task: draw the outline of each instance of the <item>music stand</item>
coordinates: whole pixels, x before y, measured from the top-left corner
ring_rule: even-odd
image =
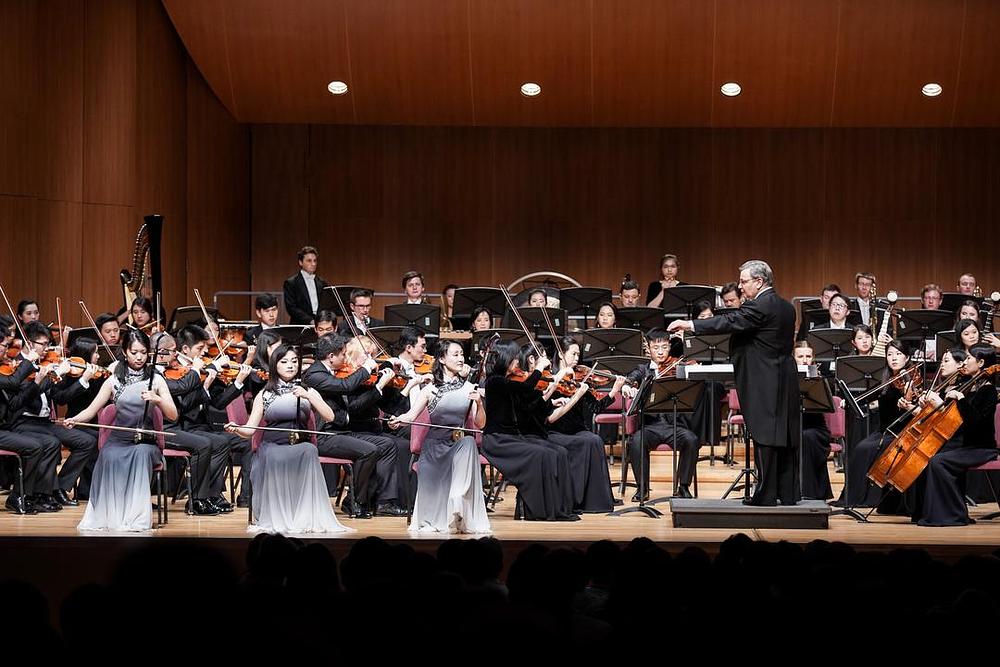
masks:
[[[684,380],[671,377],[654,380],[651,384],[647,401],[644,407],[645,413],[657,414],[667,412],[672,413],[675,426],[671,446],[673,476],[672,474],[673,489],[671,495],[650,501],[646,504],[653,505],[668,501],[675,496],[678,486],[678,478],[677,431],[676,426],[678,412],[690,413],[694,411],[704,389],[704,380]]]
[[[358,286],[346,285],[328,285],[323,289],[321,294],[318,298],[319,304],[318,310],[330,310],[335,313],[338,317],[345,317],[349,314],[342,312],[340,307],[332,293],[335,289],[344,304],[345,308],[350,309],[350,295],[354,290],[367,289],[374,295],[374,290]]]
[[[881,379],[886,368],[886,359],[883,357],[852,355],[839,357],[836,366],[836,376],[838,380],[842,380],[850,389],[863,393],[873,388],[881,383]]]
[[[953,326],[954,312],[937,309],[933,310],[918,309],[899,312],[898,329],[898,337],[903,340],[932,340],[937,332],[952,330]]]
[[[387,326],[407,326],[419,328],[424,334],[437,336],[440,331],[441,310],[439,306],[431,304],[395,304],[384,307],[384,321]]]
[[[581,347],[581,357],[587,359],[593,359],[619,355],[642,356],[642,333],[633,329],[612,328],[608,329],[595,328],[582,332]]]
[[[315,357],[316,345],[318,337],[314,327],[310,327],[308,330],[304,330],[297,338],[297,345],[299,348],[300,357],[306,356]]]
[[[816,310],[820,309],[824,310],[821,299],[817,298],[805,298],[799,301],[799,308],[800,314],[803,318],[807,310]]]
[[[938,361],[944,353],[955,347],[963,347],[959,342],[959,334],[953,330],[951,331],[941,331],[936,333],[935,340],[935,357]]]
[[[466,287],[456,289],[454,299],[452,321],[454,329],[471,330],[471,319],[473,311],[482,306],[490,312],[492,318],[500,317],[504,314],[507,304],[503,291],[498,288],[490,287]]]
[[[536,339],[551,338],[542,308],[538,307],[519,307],[517,310],[530,332],[534,334]],[[566,310],[559,308],[544,308],[557,336],[561,337],[565,335],[566,329]],[[517,320],[512,312],[508,311],[504,317],[503,324],[504,328],[511,328],[518,325]]]
[[[685,336],[683,343],[684,357],[690,360],[713,363],[723,360],[729,361],[731,334],[703,334],[699,335]]]
[[[963,302],[967,300],[973,300],[977,305],[977,310],[983,310],[983,297],[979,297],[951,292],[946,292],[941,294],[942,299],[940,309],[951,311],[953,315],[959,311]]]
[[[102,338],[94,327],[73,328],[66,337],[65,345],[67,350],[80,338],[86,338],[97,342],[100,347],[103,342]]]
[[[490,329],[473,332],[471,342],[471,350],[472,354],[478,354],[484,338],[489,338],[496,334],[500,334],[502,341],[515,341],[520,347],[529,343],[529,339],[525,336],[524,332],[518,329],[501,329]]]
[[[389,354],[393,354],[402,333],[407,327],[403,326],[380,326],[367,329],[367,335],[375,339]]]
[[[588,317],[592,314],[596,316],[602,303],[611,303],[611,290],[606,288],[584,287],[574,287],[559,290],[559,306],[566,311],[567,316],[582,315],[584,320],[583,329],[588,328]]]
[[[856,510],[849,502],[849,465],[851,444],[845,437],[845,445],[843,451],[843,467],[845,472],[844,487],[842,494],[844,501],[843,509],[835,511],[832,514],[850,516],[860,522],[867,523],[869,518]],[[836,380],[846,407],[846,411],[858,419],[868,419],[868,411],[857,402],[849,386],[840,378]]]
[[[618,375],[626,376],[640,365],[645,366],[649,366],[650,360],[646,357],[640,356],[620,355],[618,356],[607,356],[592,360],[595,363],[599,364],[600,368],[614,373]]]
[[[616,319],[616,323],[619,328],[628,328],[643,331],[648,331],[654,328],[662,328],[664,325],[664,317],[665,313],[661,308],[640,307],[618,308]]]
[[[289,345],[296,346],[303,344],[299,341],[305,340],[307,345],[309,341],[307,332],[311,332],[313,336],[312,342],[315,342],[315,330],[312,325],[281,325],[265,330],[279,335],[284,343]]]
[[[170,325],[166,329],[171,332],[176,332],[185,326],[193,324],[203,327],[207,326],[201,307],[197,305],[191,306],[181,306],[174,309],[169,320]],[[217,322],[219,318],[219,312],[217,308],[207,306],[206,310],[210,317]]]
[[[807,339],[814,352],[814,361],[819,362],[828,362],[844,356],[848,356],[854,352],[850,342],[853,338],[853,331],[849,329],[814,329],[808,333]]]
[[[700,301],[706,301],[714,307],[718,291],[713,287],[700,285],[681,285],[663,290],[664,295],[660,306],[666,314],[682,314],[688,319],[693,319],[698,315],[694,311],[695,305]]]

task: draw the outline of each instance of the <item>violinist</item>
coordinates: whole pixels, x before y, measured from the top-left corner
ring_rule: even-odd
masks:
[[[298,263],[300,270],[293,276],[285,280],[283,284],[283,291],[285,308],[289,315],[291,324],[313,324],[319,305],[319,296],[327,285],[323,279],[317,276],[318,260],[318,252],[315,247],[306,245],[297,252]]]
[[[254,370],[247,378],[246,390],[253,398],[263,389],[267,382],[266,377],[270,362],[270,355],[283,341],[280,335],[273,331],[264,330],[256,338],[256,344],[248,346],[247,364]]]
[[[61,382],[55,384],[51,392],[51,398],[58,405],[65,405],[67,409],[66,414],[76,415],[87,408],[98,394],[109,374],[108,370],[98,366],[99,349],[97,343],[90,338],[82,337],[74,341],[68,352],[69,358],[86,360],[85,366],[79,376],[67,374]],[[97,455],[87,461],[77,486],[77,500],[88,499],[90,484]]]
[[[405,304],[422,304],[427,303],[424,294],[425,289],[423,275],[418,271],[409,271],[403,274],[401,281],[401,286],[405,294]]]
[[[852,446],[848,453],[846,470],[847,486],[850,496],[845,498],[843,492],[837,503],[852,507],[870,507],[879,505],[882,512],[894,513],[899,505],[901,498],[898,493],[892,493],[882,502],[883,491],[868,481],[867,473],[877,456],[895,437],[888,429],[897,434],[909,419],[906,413],[912,411],[922,388],[921,368],[910,362],[910,349],[905,342],[893,338],[887,345],[886,350],[887,367],[880,384],[884,385],[877,395],[879,427]],[[952,353],[946,353],[941,366],[941,377],[946,378],[958,371],[960,365]]]
[[[398,416],[409,411],[413,397],[421,387],[433,380],[431,373],[417,373],[416,364],[426,364],[427,348],[425,336],[420,330],[414,327],[404,327],[397,344],[399,351],[398,356],[391,360],[399,377],[404,379],[399,381],[406,383],[400,388],[394,382],[385,387],[380,405],[382,412],[389,416]],[[409,438],[409,428],[404,425],[394,431],[394,435],[404,438]]]
[[[976,344],[963,361],[961,372],[964,377],[942,396],[932,390],[922,397],[920,402],[939,406],[946,402],[956,402],[962,422],[955,434],[931,457],[926,468],[914,484],[912,521],[923,526],[954,526],[971,524],[966,504],[966,471],[995,459],[997,455],[995,436],[995,415],[997,403],[997,390],[991,376],[983,372],[996,364],[996,356],[990,346]]]
[[[39,321],[40,316],[40,311],[37,302],[31,299],[23,299],[17,305],[16,314],[22,330],[31,322]],[[15,328],[15,336],[20,336]]]
[[[384,321],[370,317],[373,298],[373,291],[364,288],[360,288],[351,291],[349,307],[352,313],[347,316],[353,319],[354,328],[361,333],[366,333],[369,327],[375,327],[384,326]],[[337,333],[346,337],[353,336],[352,329],[345,318],[337,328]]]
[[[471,331],[474,332],[486,330],[492,328],[492,316],[489,310],[482,306],[479,306],[473,310],[471,318]]]
[[[334,419],[319,424],[319,429],[329,434],[318,438],[317,444],[320,455],[348,459],[353,461],[356,506],[352,507],[346,499],[341,509],[355,518],[371,518],[373,508],[380,513],[396,516],[405,515],[406,511],[398,512],[397,448],[395,440],[372,432],[354,430],[349,406],[354,405],[356,410],[361,398],[377,401],[381,392],[391,379],[392,373],[388,369],[379,373],[375,388],[366,387],[378,365],[371,357],[362,360],[356,367],[348,365],[347,354],[348,339],[338,334],[327,334],[316,342],[316,361],[302,375],[303,386],[315,389],[333,411]],[[409,454],[407,445],[406,459],[408,464]]]
[[[106,345],[113,350],[119,347],[120,343],[121,329],[117,317],[110,313],[101,313],[95,319],[95,323],[99,334]]]
[[[617,309],[611,302],[605,302],[600,305],[598,311],[596,319],[596,328],[616,328]]]
[[[827,462],[830,451],[831,436],[822,413],[804,412],[802,416],[802,470],[801,487],[803,499],[827,500],[833,497]],[[812,365],[814,361],[814,352],[808,341],[796,341],[793,351],[793,356],[797,365]]]
[[[157,333],[157,320],[153,303],[149,298],[143,297],[138,297],[132,303],[129,311],[131,316],[131,326],[150,334]]]
[[[620,291],[620,297],[621,307],[640,307],[640,292],[638,283],[633,280],[627,275],[626,280],[621,284]]]
[[[453,316],[455,292],[459,286],[455,284],[448,284],[442,289],[441,296],[441,322],[440,331],[452,331],[454,327],[452,321]]]
[[[35,364],[35,377],[23,379],[9,404],[11,411],[11,430],[18,434],[38,440],[48,448],[65,446],[71,453],[59,470],[58,477],[54,466],[43,473],[47,478],[39,493],[32,498],[34,505],[41,511],[52,511],[51,507],[73,506],[78,505],[78,501],[70,498],[69,491],[74,488],[88,461],[97,455],[96,435],[67,429],[51,420],[55,406],[51,393],[56,384],[71,371],[70,361],[58,358],[48,365],[32,362],[22,350],[22,363]],[[33,321],[23,328],[27,341],[24,348],[32,350],[40,358],[45,356],[51,341],[49,329],[39,322]]]
[[[154,334],[151,338],[152,349],[156,351],[158,368],[164,377],[171,396],[177,407],[177,416],[175,420],[164,419],[164,429],[172,433],[171,447],[190,452],[190,469],[192,497],[188,503],[188,512],[200,516],[214,516],[233,510],[232,505],[222,497],[212,497],[213,481],[226,465],[233,442],[230,434],[220,433],[216,436],[207,425],[205,406],[210,401],[206,384],[213,382],[219,369],[215,367],[208,369],[202,356],[207,345],[208,336],[204,329],[195,325],[188,325],[179,331],[177,339],[165,333]],[[201,372],[206,369],[206,379],[202,381]]]
[[[329,310],[321,310],[316,313],[314,324],[314,329],[318,339],[330,333],[335,333],[337,323],[337,319],[335,313]]]
[[[664,413],[659,415],[645,415],[643,428],[630,437],[627,452],[639,490],[632,499],[633,503],[649,497],[649,452],[663,445],[674,446],[675,436],[678,457],[676,497],[693,498],[690,488],[697,462],[700,439],[691,429],[690,421],[687,415],[678,414],[676,424],[672,414]],[[663,329],[655,328],[647,334],[650,362],[640,365],[627,375],[627,379],[632,386],[622,387],[622,393],[627,399],[635,398],[639,383],[648,376],[657,376],[668,372],[669,367],[676,364],[682,351],[678,340],[674,339]]]
[[[152,523],[152,506],[150,502],[150,489],[153,467],[162,461],[162,455],[151,434],[141,437],[137,443],[134,432],[111,430],[97,458],[90,498],[78,529],[82,531],[88,530],[137,532],[150,530]],[[104,384],[88,406],[64,420],[65,426],[76,432],[79,424],[92,422],[105,405],[112,404],[116,406],[114,427],[153,429],[152,413],[147,410],[148,404],[159,409],[165,421],[177,418],[176,408],[162,377],[156,374],[153,365],[149,364],[150,342],[144,332],[130,328],[125,335],[125,360],[116,366],[113,376]]]
[[[488,375],[484,386],[486,420],[482,442],[482,450],[487,458],[516,489],[525,520],[575,521],[580,519],[573,511],[574,498],[567,449],[546,439],[546,432],[540,416],[555,411],[555,406],[544,400],[536,387],[549,363],[546,357],[538,358],[536,368],[529,373],[520,369],[520,347],[513,341],[496,342],[488,359]]]
[[[666,254],[661,257],[660,264],[661,278],[657,281],[651,282],[647,288],[646,303],[647,307],[661,308],[664,294],[664,290],[686,284],[677,279],[679,264],[677,256],[673,254]]]
[[[60,455],[60,443],[45,439],[37,439],[33,434],[23,435],[10,431],[9,425],[15,415],[11,411],[10,399],[17,396],[21,387],[31,372],[36,372],[36,364],[39,357],[33,346],[26,346],[18,359],[7,359],[6,354],[13,339],[12,335],[6,334],[13,322],[6,315],[0,315],[0,359],[5,364],[0,375],[0,428],[0,448],[16,452],[22,457],[23,488],[17,488],[18,479],[14,479],[15,487],[6,499],[6,508],[17,514],[35,514],[41,511],[57,511],[60,505],[46,502],[37,508],[32,499],[50,492],[53,486],[49,475],[55,471]]]
[[[572,477],[574,498],[574,509],[585,513],[610,512],[615,503],[610,490],[611,486],[603,439],[593,431],[594,415],[604,411],[619,394],[626,379],[621,376],[605,377],[591,375],[588,381],[589,368],[578,366],[580,358],[580,343],[567,336],[562,343],[562,351],[558,358],[560,366],[553,383],[561,394],[570,398],[573,402],[565,412],[557,417],[555,412],[548,417],[548,439],[566,448],[569,458],[570,473]],[[598,399],[589,389],[589,385],[595,385],[599,380],[610,386],[610,390]]]
[[[720,293],[720,297],[724,308],[739,308],[742,303],[742,297],[737,283],[733,282],[729,282],[722,286]]]
[[[278,303],[277,298],[272,294],[266,293],[257,296],[255,299],[255,312],[258,320],[258,324],[248,328],[245,335],[245,339],[248,344],[254,344],[258,335],[263,331],[277,326],[278,314]]]

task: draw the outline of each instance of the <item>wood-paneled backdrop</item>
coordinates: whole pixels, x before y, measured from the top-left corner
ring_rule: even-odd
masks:
[[[330,280],[399,292],[399,276],[409,269],[421,269],[433,291],[450,281],[465,285],[494,285],[536,270],[551,269],[571,275],[584,284],[617,288],[626,271],[645,284],[657,277],[661,253],[679,254],[683,280],[716,285],[735,278],[737,265],[746,258],[761,257],[773,264],[779,289],[787,295],[816,293],[820,285],[833,280],[849,290],[856,270],[875,270],[880,288],[914,295],[931,280],[952,291],[961,272],[974,271],[985,293],[1000,287],[996,236],[1000,219],[1000,129],[543,129],[446,128],[262,125],[252,127],[252,269],[254,289],[275,287],[295,269],[294,252],[305,242],[320,248],[320,274]]]
[[[249,284],[248,259],[249,135],[220,104],[190,60],[160,2],[153,0],[112,0],[62,1],[6,0],[0,4],[0,221],[5,259],[0,263],[0,280],[14,302],[27,295],[39,300],[44,320],[55,319],[55,296],[62,297],[65,322],[76,326],[83,323],[77,301],[84,298],[93,313],[121,306],[119,270],[130,266],[135,236],[145,214],[158,213],[164,215],[164,307],[190,302],[193,286],[208,294],[219,289],[246,289]]]

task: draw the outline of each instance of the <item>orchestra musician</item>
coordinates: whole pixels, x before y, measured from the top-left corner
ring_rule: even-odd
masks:
[[[626,275],[626,280],[622,282],[620,289],[620,297],[621,307],[640,307],[640,292],[638,283]]]
[[[317,276],[318,262],[318,251],[315,247],[307,245],[301,248],[297,254],[298,263],[300,270],[294,275],[284,280],[283,289],[285,308],[289,315],[291,324],[312,324],[319,306],[319,296],[327,285],[326,281]]]
[[[677,279],[679,265],[677,256],[672,254],[666,254],[661,257],[660,264],[661,276],[660,280],[651,282],[647,288],[646,301],[646,306],[657,308],[662,307],[662,302],[664,294],[663,290],[685,284]]]
[[[960,294],[968,296],[975,296],[978,286],[975,276],[970,273],[964,273],[958,278],[957,289]]]
[[[534,289],[529,295],[527,306],[530,307],[538,307],[543,308],[547,306],[547,295],[545,291],[541,289]]]
[[[860,311],[863,325],[873,326],[870,320],[872,306],[872,289],[875,283],[875,275],[869,272],[858,272],[855,277],[856,296],[851,301],[850,307]]]
[[[248,328],[245,334],[245,339],[248,344],[254,344],[258,335],[263,331],[277,326],[278,314],[278,301],[276,296],[268,293],[258,295],[255,299],[255,311],[258,322],[258,324]]]
[[[958,343],[968,354],[972,348],[981,342],[981,333],[977,318],[975,319],[962,319],[957,322],[955,329],[958,339]]]
[[[955,318],[956,329],[959,322],[964,319],[975,321],[979,326],[981,323],[981,316],[978,304],[975,300],[969,299],[961,302],[959,309],[956,313]]]
[[[720,293],[721,302],[724,308],[738,308],[742,302],[742,297],[737,283],[733,282],[729,282],[722,286]]]
[[[471,317],[471,331],[474,332],[486,330],[492,328],[492,315],[488,309],[482,306],[478,306],[473,311]]]
[[[831,447],[831,435],[823,415],[815,412],[805,412],[801,414],[802,432],[801,455],[802,459],[801,492],[804,499],[828,500],[833,497],[827,462]],[[795,364],[808,366],[814,364],[814,352],[808,341],[797,341],[793,349]]]
[[[405,295],[405,304],[422,304],[427,303],[424,294],[425,290],[423,274],[418,271],[409,271],[403,274],[401,281],[401,286]]]
[[[105,344],[113,351],[120,346],[121,330],[120,325],[116,316],[109,312],[105,312],[99,314],[95,319],[95,324],[98,330],[98,333]]]
[[[28,324],[39,320],[40,316],[40,310],[37,302],[31,299],[23,299],[17,304],[16,313],[17,318],[20,324],[20,329],[24,329]],[[15,329],[15,336],[20,339],[20,335],[17,329]]]
[[[605,302],[600,305],[597,314],[595,324],[596,328],[616,328],[617,309],[611,302]]]
[[[350,294],[349,305],[351,312],[347,317],[353,318],[354,327],[362,334],[366,333],[369,327],[375,327],[384,326],[384,321],[369,316],[372,305],[373,295],[372,291],[364,288],[354,289]],[[349,337],[353,336],[352,329],[345,318],[338,326],[337,333],[342,336]]]
[[[931,310],[936,310],[940,308],[943,299],[941,289],[937,284],[929,283],[922,288],[921,293],[921,308]]]
[[[452,322],[454,307],[455,292],[459,286],[455,284],[449,284],[442,287],[441,298],[441,318],[440,331],[452,331],[454,327]]]

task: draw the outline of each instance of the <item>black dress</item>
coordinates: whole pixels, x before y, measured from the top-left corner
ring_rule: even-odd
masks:
[[[997,403],[996,387],[990,382],[985,383],[956,403],[963,422],[955,434],[930,460],[926,468],[914,484],[912,521],[924,526],[957,526],[971,523],[965,501],[965,479],[967,470],[997,458],[997,449],[995,441],[995,414]]]
[[[804,498],[827,500],[833,497],[827,461],[830,450],[831,435],[828,429],[823,415],[818,413],[807,413],[802,415],[802,445],[801,464],[802,468],[801,487],[801,493]]]
[[[523,506],[524,518],[530,520],[556,520],[572,518],[573,495],[568,452],[565,448],[547,440],[538,417],[547,410],[550,415],[552,408],[535,388],[542,374],[535,370],[524,382],[516,382],[502,376],[490,376],[485,383],[485,406],[487,419],[481,448],[487,459],[502,472],[505,478],[517,487],[519,500]]]
[[[591,430],[594,415],[604,411],[613,399],[606,395],[599,400],[588,391],[558,420],[549,424],[548,440],[564,447],[568,453],[573,492],[573,509],[588,513],[610,512],[613,507],[609,469],[601,436]]]

